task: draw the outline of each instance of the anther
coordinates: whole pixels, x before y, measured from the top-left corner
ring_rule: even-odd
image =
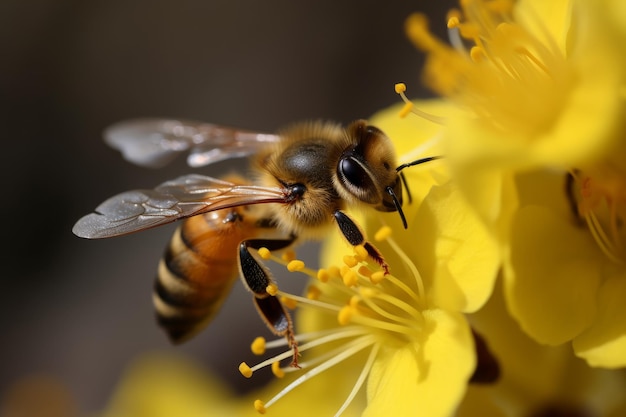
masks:
[[[253,373],[252,369],[244,362],[242,362],[239,366],[239,370],[242,375],[247,378],[251,378],[251,377]]]
[[[358,245],[354,247],[355,254],[355,258],[360,262],[365,261],[368,257],[368,253],[364,246],[362,245]]]
[[[264,403],[259,399],[258,399],[254,401],[254,407],[257,412],[261,414],[265,414],[266,413],[266,409]]]
[[[256,337],[258,338],[255,338],[251,345],[251,350],[253,354],[258,355],[263,355],[266,351],[266,342],[265,338],[261,337]],[[241,370],[241,364],[240,366],[240,372]]]
[[[358,261],[355,256],[347,255],[346,254],[343,258],[343,262],[346,263],[344,264],[350,268],[351,268],[357,265],[358,263]]]
[[[400,94],[406,91],[406,84],[402,83],[396,83],[394,86],[395,92],[398,94]]]
[[[370,277],[370,281],[375,285],[379,283],[385,278],[385,274],[384,271],[377,271],[373,273],[372,273]]]
[[[271,368],[272,373],[278,378],[282,378],[285,376],[285,372],[281,369],[279,360],[277,361],[272,363]]]
[[[449,23],[450,21],[451,20],[455,19],[459,22],[462,16],[462,15],[460,10],[454,8],[449,10],[448,11],[446,15],[446,19]]]
[[[348,270],[345,274],[342,275],[342,279],[344,284],[348,287],[352,287],[356,285],[358,281],[358,277],[356,273],[352,270]]]
[[[483,61],[486,57],[484,50],[481,47],[475,46],[470,49],[470,58],[471,58],[473,62],[479,62]]]
[[[278,288],[276,284],[275,283],[271,283],[266,287],[266,291],[269,295],[274,296],[277,294],[278,290]]]
[[[258,253],[261,258],[265,260],[269,260],[271,256],[271,252],[266,247],[262,247],[258,249]]]
[[[459,16],[457,14],[456,16],[452,16],[448,18],[447,23],[447,28],[450,29],[456,28],[459,26],[460,22]]]
[[[325,283],[330,279],[330,274],[328,270],[324,269],[319,269],[317,273],[317,279],[322,282]]]
[[[287,263],[287,269],[291,272],[300,271],[304,269],[305,265],[303,261],[295,259],[292,260]]]
[[[339,311],[338,316],[338,323],[341,325],[347,325],[351,320],[353,313],[353,309],[348,305],[346,305]]]

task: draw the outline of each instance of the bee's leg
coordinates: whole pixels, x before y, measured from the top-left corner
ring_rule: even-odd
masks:
[[[241,243],[239,249],[240,273],[246,285],[254,294],[253,298],[259,314],[271,331],[277,335],[286,337],[289,344],[293,351],[292,367],[299,367],[297,359],[299,355],[297,344],[294,334],[292,320],[290,314],[277,297],[271,295],[267,292],[267,288],[272,282],[271,276],[267,268],[260,264],[254,256],[250,253],[249,248],[257,249],[265,247],[271,250],[278,250],[290,246],[295,239],[295,237],[288,239],[279,239],[275,240],[265,239],[255,239],[247,240]]]
[[[372,244],[366,240],[364,234],[356,223],[346,214],[340,210],[335,210],[334,215],[335,219],[343,235],[352,246],[362,245],[367,251],[369,256],[381,266],[385,274],[389,274],[389,267],[379,250]]]

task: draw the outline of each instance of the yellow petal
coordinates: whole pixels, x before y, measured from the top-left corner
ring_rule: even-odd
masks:
[[[452,166],[455,181],[472,207],[493,233],[497,239],[502,240],[507,238],[508,230],[513,212],[518,208],[518,199],[515,188],[512,182],[512,174],[504,170],[490,168],[476,165],[470,168],[464,164]]]
[[[116,390],[106,412],[101,416],[106,417],[161,417],[184,416],[192,417],[233,415],[238,405],[231,394],[220,381],[212,378],[201,370],[200,366],[184,358],[165,354],[148,354],[143,356],[132,365]]]
[[[421,343],[408,344],[400,349],[391,349],[387,352],[382,352],[374,364],[368,382],[368,406],[363,415],[365,417],[394,416],[433,417],[452,415],[464,395],[468,381],[475,367],[475,356],[472,335],[465,319],[461,314],[451,313],[440,310],[431,310],[424,313],[426,327],[430,332],[425,331]]]
[[[422,203],[412,226],[416,232],[410,234],[411,242],[407,242],[407,251],[412,255],[426,282],[430,284],[432,298],[434,305],[454,311],[472,312],[481,307],[490,295],[500,266],[500,250],[494,239],[487,231],[485,226],[469,206],[459,190],[451,183],[442,186],[434,187]]]
[[[590,366],[612,368],[626,367],[626,273],[607,280],[600,289],[598,296],[598,314],[590,328],[584,332],[574,340],[574,348],[577,355],[586,359]]]
[[[494,416],[500,414],[493,410],[493,405],[497,406],[509,416],[557,415],[558,406],[577,414],[576,410],[584,410],[583,415],[610,416],[609,412],[626,403],[626,398],[623,394],[626,387],[626,379],[623,374],[617,372],[592,368],[575,356],[569,343],[554,347],[538,344],[523,332],[508,313],[503,297],[502,288],[498,285],[488,303],[478,312],[470,316],[472,327],[484,337],[492,353],[500,364],[501,374],[498,383],[486,386],[471,387],[457,417]],[[546,412],[551,408],[556,411],[552,413]]]
[[[571,25],[572,1],[568,0],[553,0],[549,1],[541,0],[521,0],[517,2],[514,12],[515,20],[523,22],[524,26],[540,39],[544,38],[546,30],[550,35],[552,40],[556,42],[560,50],[566,52],[566,43]],[[538,15],[542,20],[537,20]]]
[[[505,263],[505,292],[512,315],[517,319],[525,331],[541,343],[552,344],[559,344],[572,339],[592,323],[596,311],[596,292],[599,284],[600,274],[598,261],[601,257],[594,243],[584,229],[578,229],[568,222],[568,218],[559,217],[547,208],[538,206],[526,206],[518,211],[513,223],[511,237],[510,259]]]

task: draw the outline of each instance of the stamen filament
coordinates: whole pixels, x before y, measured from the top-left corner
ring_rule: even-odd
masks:
[[[350,330],[344,331],[334,331],[326,336],[317,338],[307,343],[303,344],[298,347],[299,351],[303,352],[314,347],[339,340],[363,335],[368,333],[366,331],[355,326],[351,326]],[[269,358],[251,367],[251,371],[254,372],[267,366],[271,366],[273,362],[281,361],[287,358],[292,357],[293,353],[290,349],[271,358]]]
[[[273,362],[281,361],[287,358],[292,357],[293,357],[293,351],[290,349],[271,358],[265,360],[251,367],[250,368],[250,369],[253,373],[260,369],[261,369],[267,366],[271,366]],[[299,350],[301,350],[301,347],[299,347]]]
[[[283,291],[278,291],[278,295],[279,294],[287,297],[305,305],[310,305],[318,307],[322,309],[329,310],[334,312],[338,312],[342,307],[337,305],[331,304],[317,300],[282,292]]]
[[[423,318],[419,311],[410,305],[396,297],[394,297],[384,293],[378,293],[364,298],[362,300],[368,303],[368,307],[372,308],[369,303],[375,304],[370,301],[369,298],[376,298],[384,302],[386,302],[408,313],[411,317],[411,319],[403,318],[392,314],[384,310],[386,314],[389,314],[389,318],[393,320],[400,321],[405,321],[410,327],[415,325],[414,319],[419,322],[423,322]],[[381,309],[380,308],[377,304],[376,308]],[[382,315],[384,314],[378,313]]]
[[[350,317],[352,322],[392,332],[404,335],[408,337],[413,337],[417,329],[414,328],[387,322],[376,318],[368,317],[362,314],[354,314]]]
[[[324,362],[328,359],[336,356],[341,352],[345,350],[345,345],[341,345],[321,355],[307,361],[299,362],[300,369],[305,369],[311,368],[315,366],[320,363]],[[286,373],[291,372],[298,372],[299,369],[290,366],[283,369]]]
[[[458,25],[452,26],[448,23],[448,38],[452,47],[462,55],[466,57],[469,57],[466,47],[462,39]]]
[[[276,402],[288,393],[301,384],[334,366],[351,356],[366,348],[374,343],[374,338],[370,336],[364,336],[349,343],[343,351],[335,357],[319,366],[312,369],[295,380],[284,388],[264,405],[266,409]]]
[[[592,209],[589,213],[589,217],[593,224],[594,229],[597,231],[599,237],[602,241],[604,246],[611,252],[615,252],[615,248],[616,249],[611,240],[606,233],[599,220],[597,216]]]
[[[416,323],[413,322],[412,319],[408,319],[391,313],[383,309],[371,300],[366,299],[368,298],[363,298],[359,300],[366,304],[369,309],[381,316],[390,320],[400,323],[407,327],[414,327]]]
[[[617,205],[616,203],[610,205],[610,228],[612,239],[615,244],[616,250],[617,248],[620,252],[623,247],[622,240],[619,231]]]
[[[439,125],[445,125],[447,121],[447,118],[440,117],[424,111],[418,108],[414,107],[413,102],[410,101],[405,94],[404,91],[399,90],[395,89],[405,103],[410,106],[410,112],[424,119],[432,122]]]
[[[610,241],[606,235],[596,216],[593,211],[590,211],[584,216],[591,234],[601,250],[611,261],[617,264],[621,264],[624,262],[620,259],[614,254],[614,250]]]
[[[297,334],[294,338],[299,343],[303,341],[318,339],[332,334],[333,335],[338,336],[338,339],[350,337],[357,335],[363,334],[363,331],[356,326],[347,326],[342,328],[339,331],[335,328],[313,332]],[[285,338],[278,338],[265,343],[266,350],[289,345],[288,342]]]
[[[350,393],[340,408],[335,415],[335,417],[339,417],[347,408],[351,403],[356,395],[360,390],[363,384],[371,369],[378,352],[379,348],[379,344],[374,344],[366,362]]]
[[[262,252],[259,253],[264,260],[270,260],[285,267],[291,272],[300,272],[312,278],[316,278],[318,271],[309,268],[301,261],[295,259],[291,259],[291,255],[279,257],[275,255],[269,251],[265,248],[261,248]],[[297,265],[297,269],[293,267]]]
[[[420,274],[417,268],[411,259],[395,241],[391,236],[387,240],[393,250],[402,258],[404,264],[412,275],[417,286],[417,295],[407,287],[405,283],[399,280],[395,279],[396,285],[401,288],[421,305],[425,293],[424,284]]]

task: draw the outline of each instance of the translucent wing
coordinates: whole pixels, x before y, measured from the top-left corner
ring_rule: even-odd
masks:
[[[240,185],[210,177],[199,175],[187,175],[164,183],[152,190],[132,190],[112,197],[98,206],[94,212],[83,217],[73,226],[73,233],[80,237],[91,239],[114,237],[150,228],[202,213],[237,206],[265,203],[283,203],[289,201],[289,190],[276,187],[266,187],[246,185]]]
[[[119,150],[127,160],[138,165],[156,168],[166,165],[182,153],[189,153],[187,161],[190,166],[197,167],[208,165],[223,160],[238,157],[243,157],[256,153],[263,145],[281,140],[278,135],[257,133],[211,124],[194,121],[167,119],[154,119],[149,118],[123,121],[109,127],[104,133],[106,143],[113,148]]]

